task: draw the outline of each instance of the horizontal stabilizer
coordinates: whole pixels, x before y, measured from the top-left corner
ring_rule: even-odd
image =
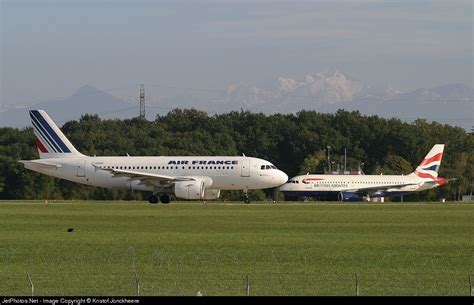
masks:
[[[25,165],[25,168],[29,169],[33,167],[41,167],[56,168],[60,168],[62,167],[61,164],[58,164],[54,162],[50,162],[43,160],[34,160],[30,161],[26,160],[21,160],[17,162],[19,162]]]

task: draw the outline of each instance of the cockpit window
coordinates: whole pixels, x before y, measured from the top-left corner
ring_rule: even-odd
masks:
[[[264,170],[277,169],[274,165],[261,165],[261,170]]]

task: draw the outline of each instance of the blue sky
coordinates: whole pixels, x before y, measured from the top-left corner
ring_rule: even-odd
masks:
[[[128,99],[136,99],[139,83],[203,89],[222,89],[232,83],[241,82],[260,83],[282,76],[302,79],[307,74],[335,67],[368,84],[389,84],[398,89],[407,90],[449,83],[463,83],[472,86],[473,54],[473,10],[471,1],[265,1],[145,1],[141,0],[85,1],[1,0],[1,105],[22,105],[69,95],[86,83],[102,89],[112,89],[111,94]]]

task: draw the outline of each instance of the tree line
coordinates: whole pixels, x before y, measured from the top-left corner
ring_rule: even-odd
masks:
[[[79,151],[87,155],[129,156],[165,156],[212,155],[227,156],[243,154],[268,160],[292,177],[298,174],[321,173],[330,166],[334,170],[342,167],[344,163],[344,150],[347,151],[347,170],[362,169],[365,174],[406,174],[411,173],[435,143],[446,144],[444,156],[439,172],[439,176],[457,180],[439,188],[407,196],[405,200],[438,200],[442,198],[457,200],[463,194],[472,192],[474,172],[474,137],[460,128],[419,119],[410,124],[394,118],[388,119],[340,110],[333,114],[325,114],[312,111],[301,111],[295,114],[278,114],[268,115],[246,111],[237,111],[209,116],[206,112],[193,109],[175,109],[164,115],[159,115],[152,121],[136,118],[124,120],[104,120],[95,115],[84,115],[77,121],[70,121],[64,124],[62,131]],[[18,160],[38,159],[33,131],[31,127],[21,129],[0,127],[0,199],[141,199],[148,195],[85,186],[39,174],[25,169]],[[281,199],[281,194],[276,190],[252,192],[255,200],[273,197]],[[240,192],[222,192],[223,199],[230,200],[240,198]],[[332,162],[328,164],[327,155],[328,148]]]

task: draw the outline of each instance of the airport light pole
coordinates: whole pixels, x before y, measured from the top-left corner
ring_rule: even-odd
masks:
[[[331,168],[330,155],[330,150],[332,148],[328,145],[327,145],[328,161],[328,171],[331,172]]]
[[[344,175],[346,171],[347,159],[347,150],[345,147],[344,152]]]

